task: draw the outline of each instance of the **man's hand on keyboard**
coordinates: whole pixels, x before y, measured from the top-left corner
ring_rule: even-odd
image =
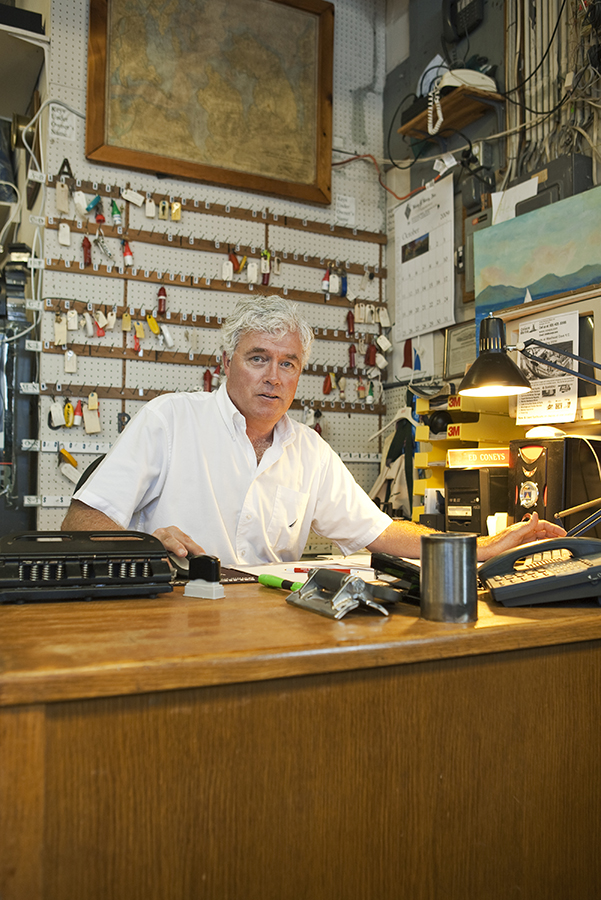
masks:
[[[518,522],[494,536],[483,536],[478,538],[478,561],[484,561],[504,551],[528,542],[565,536],[566,532],[562,527],[538,518],[538,513],[533,513],[528,520]]]

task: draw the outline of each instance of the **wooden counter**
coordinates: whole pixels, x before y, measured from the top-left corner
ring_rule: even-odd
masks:
[[[0,607],[0,898],[6,900],[312,900],[588,900],[601,895],[601,753],[601,609],[597,606],[507,609],[481,600],[478,623],[470,627],[421,622],[414,608],[400,604],[389,618],[353,612],[339,623],[285,604],[285,594],[255,585],[226,586],[226,597],[218,601],[186,600],[180,590],[156,599]]]

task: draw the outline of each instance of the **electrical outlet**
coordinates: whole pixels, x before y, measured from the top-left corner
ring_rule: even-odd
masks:
[[[490,142],[483,140],[472,143],[472,151],[474,156],[478,161],[479,165],[485,168],[492,168],[494,160],[493,157],[493,147]]]

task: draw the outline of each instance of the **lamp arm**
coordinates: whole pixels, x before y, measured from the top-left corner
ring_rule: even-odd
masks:
[[[516,350],[523,354],[527,358],[540,362],[542,364],[566,373],[572,376],[596,385],[601,386],[601,381],[593,377],[575,371],[554,361],[543,359],[536,354],[531,352],[528,348],[534,346],[551,350],[575,361],[601,369],[601,364],[598,364],[593,361],[566,351],[558,351],[556,347],[547,344],[536,339],[530,339],[525,342],[521,342],[512,347],[506,348],[509,350]]]

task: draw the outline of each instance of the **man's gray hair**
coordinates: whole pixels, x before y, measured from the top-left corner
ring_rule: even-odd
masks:
[[[314,336],[312,328],[298,313],[298,305],[285,298],[277,296],[256,296],[239,302],[231,315],[227,317],[221,331],[221,341],[223,349],[231,359],[241,337],[245,334],[253,332],[262,332],[279,337],[291,332],[298,334],[303,350],[301,363],[303,368],[308,361]]]

